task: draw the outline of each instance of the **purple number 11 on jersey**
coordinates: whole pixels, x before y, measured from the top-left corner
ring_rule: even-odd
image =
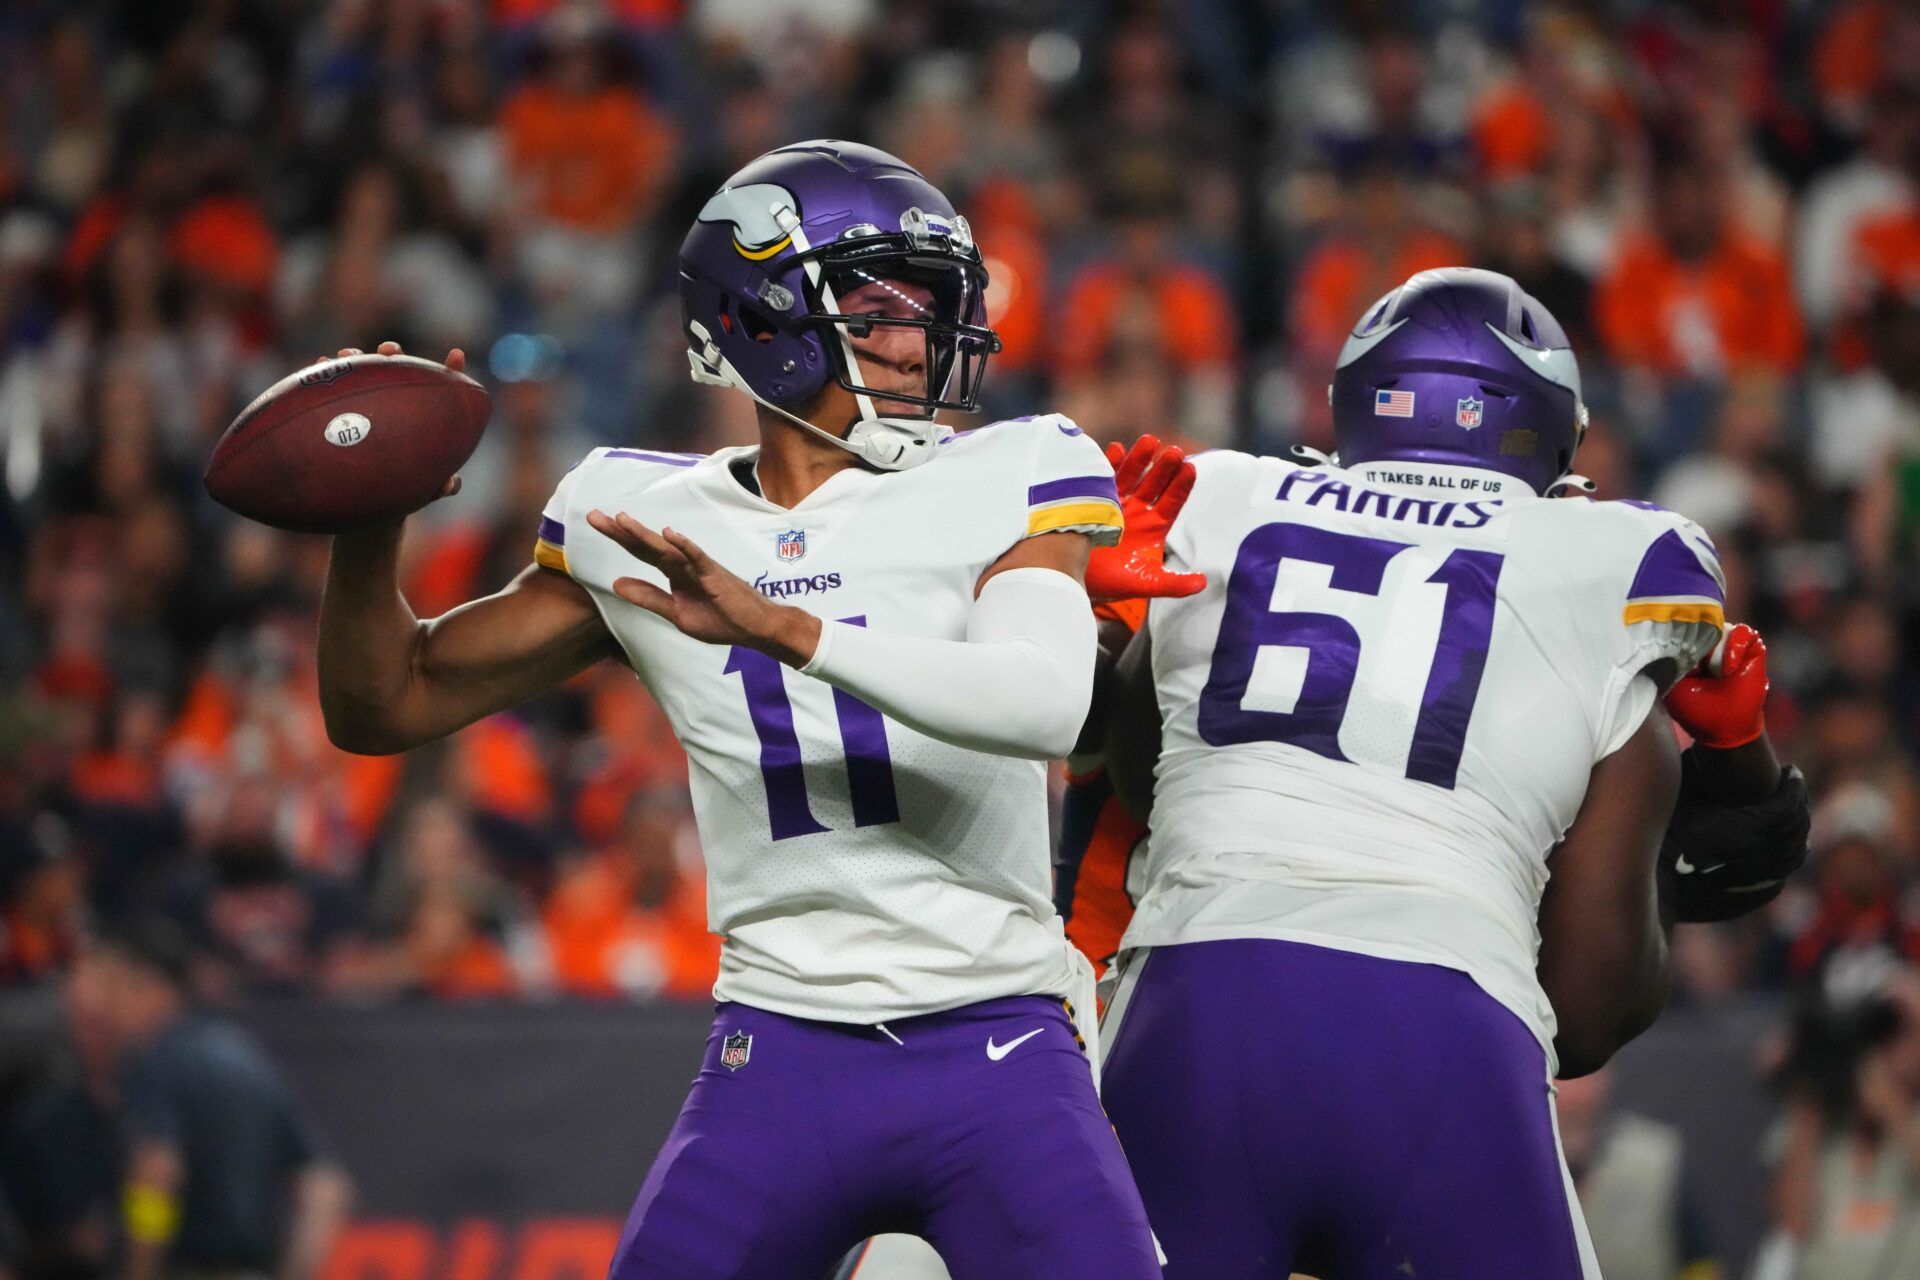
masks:
[[[724,671],[741,675],[753,729],[760,744],[760,765],[767,798],[772,838],[777,841],[830,830],[813,816],[807,792],[800,744],[780,662],[765,653],[741,646],[733,646]],[[833,693],[848,775],[850,800],[856,827],[898,822],[900,818],[883,715],[870,705],[836,687]],[[851,625],[866,626],[864,615],[840,620]]]
[[[1362,635],[1351,620],[1333,613],[1273,609],[1272,603],[1282,562],[1291,560],[1327,566],[1330,589],[1377,597],[1391,560],[1414,548],[1411,544],[1282,522],[1257,528],[1241,543],[1230,579],[1210,673],[1197,710],[1200,736],[1212,746],[1267,741],[1297,745],[1332,760],[1350,761],[1338,740],[1360,665]],[[1446,588],[1438,634],[1406,762],[1405,777],[1452,790],[1484,669],[1493,625],[1495,592],[1504,557],[1493,551],[1458,548],[1424,580]],[[1243,705],[1261,650],[1272,647],[1302,649],[1306,654],[1299,692],[1290,711],[1260,710]]]

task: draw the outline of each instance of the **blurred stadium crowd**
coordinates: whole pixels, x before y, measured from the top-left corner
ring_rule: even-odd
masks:
[[[1596,426],[1579,460],[1605,497],[1646,497],[1701,520],[1725,555],[1731,615],[1759,625],[1772,645],[1774,734],[1816,793],[1815,862],[1765,916],[1677,936],[1678,1001],[1712,1005],[1755,989],[1813,994],[1860,1026],[1920,1023],[1920,1002],[1875,998],[1920,951],[1920,119],[1920,5],[1908,0],[1474,0],[1095,3],[1090,0],[198,0],[167,4],[20,0],[0,8],[0,900],[0,985],[42,984],[67,969],[89,927],[156,910],[194,939],[194,984],[207,999],[315,991],[345,998],[705,995],[715,964],[679,753],[638,683],[613,668],[406,758],[351,758],[327,744],[314,695],[315,611],[328,545],[241,522],[208,503],[198,473],[234,412],[281,374],[335,348],[395,338],[422,355],[464,346],[495,396],[495,419],[458,495],[417,519],[407,547],[409,595],[423,617],[496,587],[528,563],[538,511],[560,473],[595,443],[701,450],[750,438],[743,404],[688,383],[672,261],[694,210],[730,171],[765,148],[813,135],[861,138],[903,155],[956,198],[988,254],[1002,353],[987,384],[991,414],[1062,408],[1103,440],[1147,431],[1270,451],[1329,444],[1324,388],[1340,341],[1366,304],[1417,269],[1467,262],[1512,273],[1575,335]],[[1782,1061],[1819,1060],[1821,1031],[1781,1046]]]

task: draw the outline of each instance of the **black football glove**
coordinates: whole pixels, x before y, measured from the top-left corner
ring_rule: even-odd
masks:
[[[1689,797],[1685,785],[1663,841],[1662,865],[1672,873],[1674,918],[1680,922],[1716,922],[1742,916],[1772,901],[1807,857],[1810,820],[1808,788],[1799,768],[1786,766],[1772,796],[1752,806],[1729,806]]]

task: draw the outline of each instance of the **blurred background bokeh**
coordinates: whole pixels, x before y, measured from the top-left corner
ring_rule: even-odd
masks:
[[[108,0],[0,4],[0,1133],[0,1274],[84,1277],[126,1272],[125,1165],[53,1172],[46,1153],[91,1132],[103,1160],[127,1160],[125,1062],[152,1047],[100,1011],[114,985],[170,980],[150,946],[86,979],[88,939],[163,920],[183,939],[181,1007],[250,1026],[334,1113],[286,1161],[310,1172],[328,1129],[353,1128],[349,1041],[384,1029],[593,1037],[706,995],[715,965],[680,752],[632,674],[605,665],[552,695],[402,758],[352,758],[328,745],[314,693],[315,612],[329,546],[246,523],[209,504],[198,474],[225,423],[264,386],[322,353],[394,338],[421,355],[464,347],[496,408],[461,494],[413,520],[403,576],[422,617],[496,588],[529,562],[536,516],[560,473],[598,443],[699,451],[751,438],[747,402],[688,382],[673,263],[684,227],[724,176],[769,146],[821,135],[870,141],[918,165],[971,218],[993,274],[990,416],[1063,409],[1103,441],[1152,431],[1201,445],[1330,447],[1325,388],[1342,337],[1368,303],[1417,269],[1467,263],[1514,274],[1574,335],[1596,424],[1579,461],[1606,497],[1649,498],[1704,523],[1728,565],[1730,611],[1769,637],[1774,738],[1814,787],[1814,859],[1763,915],[1677,934],[1675,1008],[1607,1083],[1570,1100],[1570,1143],[1600,1234],[1658,1241],[1609,1275],[1747,1274],[1869,1280],[1920,1275],[1920,420],[1920,4],[1912,0],[1142,0]],[[534,1204],[473,1192],[481,1224],[550,1211],[619,1214],[651,1146],[613,1203]],[[340,1158],[377,1214],[428,1213],[377,1181],[366,1135]],[[606,1242],[564,1233],[516,1246],[559,1275]],[[416,1280],[366,1235],[334,1277]],[[482,1280],[503,1265],[458,1233],[432,1242]],[[685,1049],[653,1106],[677,1106]],[[586,1012],[583,1033],[528,1009]],[[1608,1209],[1602,1190],[1661,1186]],[[200,1274],[261,1269],[209,1255]]]

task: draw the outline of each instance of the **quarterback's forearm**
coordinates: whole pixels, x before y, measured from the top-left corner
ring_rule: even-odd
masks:
[[[320,703],[330,737],[345,750],[370,750],[385,739],[387,723],[403,702],[412,677],[415,648],[421,640],[420,624],[398,586],[398,560],[403,524],[395,522],[335,536],[320,611],[317,659]]]
[[[398,529],[389,536],[357,535],[336,537],[320,625],[319,674],[321,703],[330,738],[342,749],[364,754],[391,754],[431,741],[491,713],[521,704],[618,650],[585,589],[563,574],[531,565],[501,591],[424,622],[416,618],[397,586]]]
[[[824,624],[812,658],[798,669],[862,699],[888,716],[934,738],[974,750],[1033,759],[1062,758],[1074,745],[1091,700],[1096,638],[1083,587],[1068,574],[1044,568],[1020,568],[998,573],[983,587],[971,613],[965,642],[875,632],[840,622]]]

